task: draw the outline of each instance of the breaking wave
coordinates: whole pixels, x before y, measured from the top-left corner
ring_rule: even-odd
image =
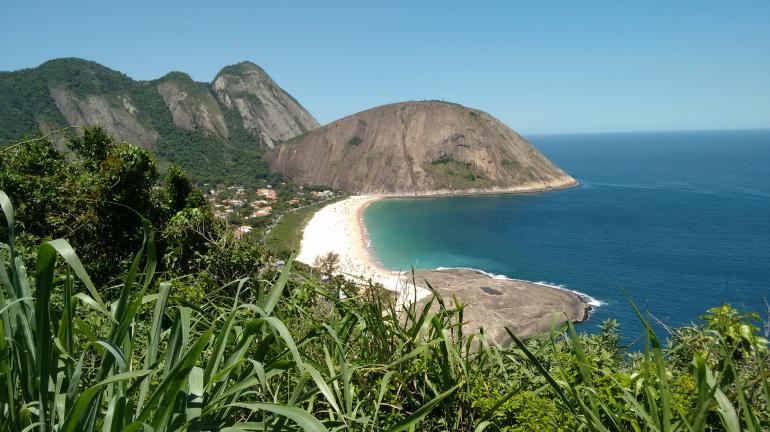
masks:
[[[585,293],[568,288],[566,286],[544,281],[530,281],[522,279],[513,278],[500,274],[491,273],[480,269],[465,267],[437,267],[436,270],[450,270],[455,269],[476,271],[494,279],[516,281],[530,283],[571,292],[576,294],[585,300],[585,302],[593,308],[599,307],[606,304],[600,300],[596,299]]]

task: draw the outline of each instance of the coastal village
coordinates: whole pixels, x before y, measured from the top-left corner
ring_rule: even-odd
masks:
[[[251,188],[235,185],[203,185],[204,196],[210,204],[215,216],[224,220],[235,232],[236,237],[240,238],[254,232],[264,232],[270,229],[280,218],[284,214],[295,211],[297,209],[339,196],[338,192],[323,188],[298,186],[292,183],[283,182],[275,187],[270,184],[266,184],[261,187]]]

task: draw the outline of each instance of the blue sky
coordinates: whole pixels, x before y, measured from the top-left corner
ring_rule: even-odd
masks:
[[[259,64],[322,123],[377,105],[405,100],[445,99],[489,112],[524,134],[603,131],[757,128],[770,127],[770,1],[593,1],[501,1],[265,2],[141,1],[124,2],[50,2],[28,1],[6,2],[0,8],[0,71],[35,66],[51,58],[75,56],[93,60],[138,79],[154,79],[172,70],[186,71],[198,81],[210,81],[221,67],[246,59]]]

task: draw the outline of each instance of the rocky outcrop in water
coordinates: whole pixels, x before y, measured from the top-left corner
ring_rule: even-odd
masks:
[[[567,321],[575,323],[586,320],[591,307],[586,299],[574,292],[524,281],[501,278],[494,278],[475,270],[467,269],[445,269],[441,270],[415,270],[415,280],[418,285],[428,281],[433,289],[442,296],[448,308],[456,308],[455,299],[463,305],[463,329],[466,334],[477,332],[483,327],[487,339],[505,345],[511,344],[512,340],[507,333],[506,328],[519,338],[523,339],[550,332],[552,325],[558,328]],[[433,311],[437,310],[438,306],[433,304]],[[425,299],[418,304],[424,304]]]

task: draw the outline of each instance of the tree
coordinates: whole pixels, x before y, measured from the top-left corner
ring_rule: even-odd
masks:
[[[13,202],[19,203],[17,210],[18,220],[24,221],[18,230],[20,251],[51,238],[68,238],[77,249],[93,280],[99,285],[108,284],[124,267],[131,254],[141,246],[143,217],[161,232],[175,214],[188,206],[198,207],[205,204],[201,193],[197,191],[182,170],[175,167],[167,178],[166,188],[158,186],[159,173],[155,157],[145,149],[125,143],[116,144],[113,138],[100,127],[86,127],[81,135],[70,140],[66,145],[77,157],[61,153],[50,140],[42,138],[0,150],[0,189],[7,192]],[[31,248],[25,259],[30,264],[34,263],[35,255]]]
[[[181,168],[176,165],[171,165],[168,170],[164,180],[165,185],[168,192],[172,213],[176,213],[187,207],[192,208],[199,207],[203,205],[205,201],[201,192],[193,184],[186,173]]]
[[[333,252],[329,252],[324,255],[320,255],[315,258],[314,262],[314,266],[320,270],[322,275],[327,278],[331,278],[336,273],[340,270],[340,259],[339,255]]]
[[[83,159],[88,168],[96,169],[101,162],[105,159],[110,151],[115,145],[113,137],[100,126],[97,126],[83,129],[83,136],[70,139],[67,143],[67,147]]]

